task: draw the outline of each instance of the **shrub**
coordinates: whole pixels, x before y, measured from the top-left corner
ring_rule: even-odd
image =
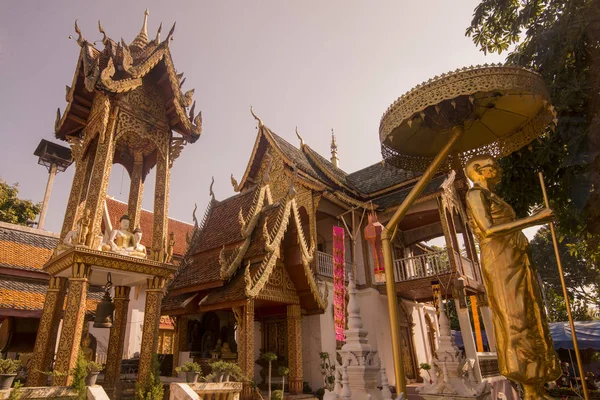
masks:
[[[22,394],[20,390],[23,385],[20,381],[18,381],[14,383],[13,389],[10,394],[8,398],[8,400],[18,400],[20,399]]]
[[[136,399],[141,400],[162,400],[164,395],[164,387],[160,379],[159,362],[156,354],[153,354],[151,364],[151,371],[147,380],[144,386],[136,384]]]
[[[88,361],[90,362],[87,362],[87,369],[88,373],[92,373],[99,372],[103,370],[103,365],[100,363],[92,361]]]
[[[185,363],[184,362],[184,366],[176,367],[175,370],[177,373],[184,372],[193,372],[200,373],[201,371],[201,367],[198,363],[189,361]]]
[[[20,360],[16,360],[10,359],[6,358],[8,359],[0,360],[0,374],[5,375],[11,375],[16,374],[19,369],[21,366],[21,362]]]
[[[323,399],[325,392],[325,388],[319,388],[316,392],[315,394],[316,396],[319,400],[323,400]]]
[[[269,400],[283,400],[284,396],[283,391],[279,390],[276,390],[272,392],[271,399]]]
[[[75,389],[79,400],[85,400],[87,396],[86,382],[86,378],[88,374],[88,362],[85,357],[81,349],[78,353],[76,364],[71,373],[73,379],[71,384],[71,388]]]

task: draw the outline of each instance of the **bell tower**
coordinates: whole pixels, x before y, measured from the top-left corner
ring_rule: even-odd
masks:
[[[71,85],[66,87],[66,107],[64,111],[58,110],[55,125],[56,137],[70,144],[75,166],[75,172],[62,227],[59,246],[44,268],[52,277],[36,342],[31,371],[48,371],[57,339],[57,307],[62,307],[63,286],[68,288],[62,331],[56,356],[55,370],[66,373],[74,366],[84,323],[86,294],[89,284],[105,285],[110,272],[114,290],[115,312],[110,335],[105,382],[115,383],[119,377],[127,313],[128,294],[131,286],[143,285],[146,290],[146,305],[139,373],[139,379],[142,383],[149,373],[151,354],[155,352],[162,295],[166,281],[177,269],[170,262],[168,239],[168,225],[169,187],[171,168],[185,145],[196,142],[201,135],[202,113],[195,114],[194,90],[182,91],[185,78],[176,72],[169,48],[175,29],[175,24],[161,41],[162,23],[153,40],[148,39],[147,26],[149,12],[145,11],[142,29],[131,43],[111,39],[98,21],[98,29],[103,36],[101,47],[87,41],[75,21],[76,40],[80,50]],[[120,225],[111,231],[101,232],[105,200],[112,167],[116,163],[121,164],[129,173],[131,181],[127,215],[121,218]],[[148,250],[141,244],[140,215],[145,179],[152,167],[156,169],[153,231],[144,233],[152,236],[151,246]],[[29,385],[43,384],[44,376],[35,372],[30,375]],[[54,376],[53,385],[68,384],[68,376]]]

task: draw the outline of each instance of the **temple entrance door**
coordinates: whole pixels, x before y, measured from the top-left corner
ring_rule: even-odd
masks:
[[[264,322],[264,327],[263,348],[265,352],[272,352],[276,354],[278,358],[279,364],[283,364],[287,365],[288,354],[287,337],[287,320],[270,320]]]
[[[413,342],[413,326],[412,319],[401,299],[399,302],[399,316],[401,339],[401,347],[403,354],[404,369],[406,378],[412,381],[417,381],[420,377],[417,371],[416,364],[416,360]]]

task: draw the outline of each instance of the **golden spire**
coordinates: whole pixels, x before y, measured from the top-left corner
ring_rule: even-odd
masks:
[[[335,137],[334,131],[335,130],[331,129],[331,162],[335,167],[339,167],[339,159],[337,155],[337,145]]]
[[[146,9],[144,13],[144,20],[143,25],[139,33],[130,45],[130,47],[133,47],[139,49],[137,50],[141,50],[148,44],[147,27],[147,21],[149,13],[149,9]]]

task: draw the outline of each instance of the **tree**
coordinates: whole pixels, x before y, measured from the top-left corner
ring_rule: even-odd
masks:
[[[502,53],[515,46],[507,58],[507,64],[518,65],[538,70],[549,88],[552,103],[557,111],[558,119],[554,133],[549,131],[529,146],[499,161],[504,170],[503,181],[499,188],[500,195],[513,206],[520,217],[526,215],[532,207],[541,203],[542,196],[536,171],[541,171],[545,176],[552,207],[557,215],[559,235],[577,238],[572,251],[591,261],[600,261],[600,191],[594,188],[600,187],[600,119],[598,115],[600,104],[600,0],[482,0],[475,10],[472,22],[466,33],[482,51]]]
[[[0,180],[0,221],[10,223],[22,225],[26,225],[28,221],[33,221],[39,213],[41,209],[41,203],[35,204],[29,200],[22,200],[18,198],[18,183],[11,186],[1,179]]]
[[[588,305],[600,306],[600,272],[594,263],[586,260],[571,250],[576,246],[576,238],[566,237],[559,244],[559,248],[565,281],[575,320],[589,320]],[[552,322],[567,321],[567,316],[565,303],[550,230],[548,227],[543,227],[536,234],[530,244],[534,262],[538,269],[539,274],[544,286],[545,297],[549,318]]]

